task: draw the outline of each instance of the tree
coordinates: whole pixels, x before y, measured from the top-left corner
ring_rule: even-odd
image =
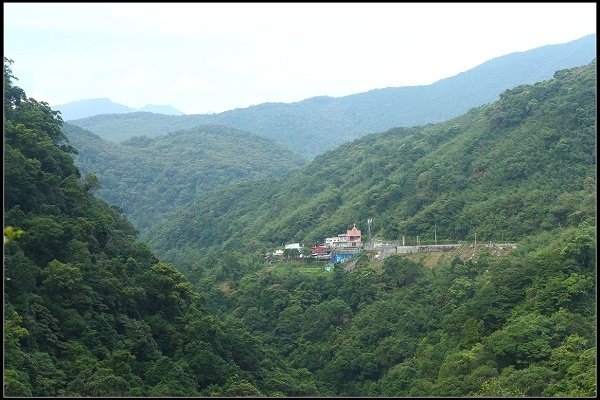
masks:
[[[21,229],[16,229],[11,226],[6,226],[3,231],[4,233],[4,245],[5,245],[18,238],[22,237],[25,233],[26,232]]]
[[[422,266],[404,256],[398,255],[393,255],[385,259],[383,266],[384,266],[383,281],[391,288],[396,288],[413,283],[420,277],[422,276]]]
[[[331,300],[325,301],[319,304],[313,305],[307,308],[304,315],[303,336],[311,340],[326,340],[334,328],[348,321],[352,313],[350,307],[341,299],[336,298]]]
[[[504,366],[512,365],[527,366],[533,362],[548,359],[551,353],[551,337],[550,322],[549,318],[537,313],[531,313],[519,316],[508,321],[506,325],[486,338],[485,343],[499,358],[499,365]]]
[[[286,259],[295,259],[299,257],[300,256],[300,252],[298,249],[292,248],[290,249],[285,249],[283,254]]]
[[[92,288],[84,282],[83,275],[78,267],[72,264],[65,264],[53,259],[49,264],[47,268],[42,272],[44,289],[56,302],[66,308],[74,308],[80,310],[84,310],[88,308],[92,302],[91,298]]]

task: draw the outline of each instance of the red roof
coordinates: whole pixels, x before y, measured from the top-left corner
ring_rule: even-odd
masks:
[[[327,248],[324,246],[312,246],[311,249],[312,253],[317,254],[324,254],[328,252]]]
[[[354,227],[350,230],[347,231],[347,236],[361,236],[361,231],[359,229],[358,230],[354,224]]]

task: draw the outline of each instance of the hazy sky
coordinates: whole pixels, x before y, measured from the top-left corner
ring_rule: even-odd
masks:
[[[102,97],[136,108],[149,104],[169,104],[187,113],[218,112],[265,102],[292,102],[319,95],[342,96],[378,88],[428,84],[472,68],[492,58],[549,44],[564,43],[596,32],[596,3],[528,3],[465,4],[341,3],[194,3],[71,3],[37,4],[4,3],[4,55],[14,60],[13,73],[19,80],[17,84],[30,96],[54,105],[77,100]]]

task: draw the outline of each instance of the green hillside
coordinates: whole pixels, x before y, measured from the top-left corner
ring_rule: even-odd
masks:
[[[231,183],[253,178],[264,178],[280,176],[304,164],[301,157],[266,139],[231,128],[220,126],[202,126],[153,139],[143,138],[133,138],[122,144],[107,141],[74,125],[64,124],[63,130],[70,142],[78,151],[75,161],[83,174],[94,173],[100,180],[100,186],[94,193],[110,204],[116,205],[122,208],[131,222],[139,229],[146,229],[169,212],[208,192]]]
[[[9,60],[4,61],[4,222],[3,397],[110,397],[305,396],[318,394],[312,374],[306,370],[291,368],[236,320],[218,318],[206,311],[203,298],[174,266],[158,261],[146,245],[135,240],[134,230],[119,211],[90,194],[95,182],[91,177],[82,178],[71,157],[73,151],[61,130],[62,122],[46,103],[27,98],[23,90],[14,85]]]
[[[576,225],[585,219],[594,223],[596,163],[595,159],[596,115],[596,61],[586,66],[557,72],[551,80],[506,91],[497,102],[474,109],[462,116],[439,124],[410,128],[399,128],[360,139],[317,157],[312,163],[276,181],[241,183],[235,187],[213,192],[172,215],[145,236],[162,256],[188,264],[210,246],[221,245],[232,248],[260,243],[279,245],[283,242],[313,243],[356,224],[364,229],[368,218],[373,218],[373,233],[383,238],[421,237],[421,242],[432,241],[435,227],[439,239],[456,241],[470,239],[476,234],[481,241],[515,241],[527,236],[559,227]]]
[[[497,100],[500,93],[521,84],[530,84],[550,78],[556,70],[588,64],[596,56],[596,35],[590,35],[565,44],[546,46],[523,52],[511,54],[496,58],[455,76],[424,86],[385,88],[338,98],[326,97],[316,97],[293,103],[266,103],[216,114],[169,116],[137,112],[125,114],[100,115],[70,122],[104,138],[114,141],[122,141],[131,137],[143,135],[153,137],[179,130],[207,124],[220,124],[248,131],[275,141],[310,159],[341,144],[374,132],[379,132],[395,127],[403,127],[442,121],[459,115],[474,107]]]
[[[278,264],[256,270],[256,263],[241,255],[219,252],[198,260],[190,274],[198,289],[205,293],[216,313],[239,320],[292,367],[305,368],[313,374],[321,396],[349,397],[595,397],[597,388],[596,359],[595,239],[593,226],[583,224],[576,228],[563,228],[524,239],[512,254],[497,259],[484,250],[472,250],[477,255],[471,260],[454,259],[429,269],[401,255],[394,255],[381,262],[361,256],[350,274],[339,264],[329,273],[305,263]]]
[[[311,371],[321,396],[366,397],[589,397],[597,396],[596,299],[595,181],[596,61],[587,66],[557,72],[552,80],[506,91],[499,101],[442,124],[396,129],[361,139],[320,156],[310,164],[277,181],[242,183],[213,193],[173,216],[147,235],[149,241],[183,270],[214,312],[240,321],[290,366]],[[471,246],[468,259],[455,258],[430,267],[398,254],[381,261],[362,253],[350,273],[339,263],[327,273],[320,264],[300,261],[267,265],[259,254],[287,241],[313,242],[372,216],[376,235],[389,238],[420,234],[424,243],[437,226],[438,239],[463,240],[476,232],[481,241],[518,240],[517,250],[498,258],[483,246]]]

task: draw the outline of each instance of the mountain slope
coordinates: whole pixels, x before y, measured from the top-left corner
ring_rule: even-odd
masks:
[[[253,178],[264,178],[280,176],[302,165],[302,158],[283,147],[257,136],[231,128],[219,126],[204,126],[174,133],[154,139],[134,138],[122,144],[107,141],[80,128],[65,123],[63,129],[71,144],[79,150],[75,160],[82,173],[92,173],[100,177],[100,187],[95,193],[109,203],[123,208],[129,219],[140,229],[145,229],[163,217],[165,213],[187,204],[197,197],[230,183]]]
[[[380,89],[338,98],[317,97],[294,103],[270,103],[208,115],[165,116],[139,113],[95,116],[71,122],[112,141],[121,141],[131,137],[143,135],[151,137],[163,135],[168,132],[205,124],[221,124],[245,130],[271,139],[309,158],[349,141],[367,134],[401,126],[410,126],[441,121],[461,114],[473,107],[496,100],[502,91],[519,85],[549,79],[556,70],[582,65],[590,62],[596,55],[596,34],[563,44],[551,45],[496,58],[467,71],[426,86],[405,87]]]
[[[472,240],[474,233],[482,241],[516,240],[531,234],[594,219],[595,179],[596,61],[586,66],[557,72],[554,79],[529,86],[525,85],[505,92],[497,102],[474,109],[462,116],[446,122],[422,127],[400,128],[362,138],[318,157],[308,165],[275,182],[245,183],[212,193],[171,216],[145,236],[163,256],[186,263],[204,248],[217,245],[235,246],[252,241],[277,245],[286,242],[313,243],[356,224],[363,229],[367,218],[373,218],[373,231],[382,237],[394,239],[408,236],[412,242],[418,234],[422,243],[433,239],[434,227],[440,240]]]
[[[464,246],[467,257],[459,257],[428,267],[406,255],[392,255],[381,262],[364,253],[358,259],[351,273],[338,263],[330,273],[310,262],[283,262],[254,271],[246,256],[227,250],[215,252],[195,263],[191,280],[218,305],[217,313],[239,319],[257,337],[261,337],[288,363],[312,372],[324,397],[543,397],[594,397],[597,389],[596,345],[595,252],[594,227],[584,223],[577,227],[563,228],[526,238],[509,255],[495,256],[483,246]]]
[[[597,389],[596,304],[595,212],[596,208],[596,62],[586,66],[557,72],[552,80],[505,91],[498,102],[477,108],[449,122],[412,128],[400,128],[369,136],[317,157],[312,163],[273,183],[244,183],[213,193],[173,216],[146,236],[164,255],[181,262],[180,266],[200,292],[205,293],[216,313],[237,318],[291,365],[311,371],[323,395],[347,397],[595,397]],[[370,216],[378,236],[396,238],[405,235],[411,245],[419,234],[423,243],[432,242],[435,227],[440,241],[479,238],[478,245],[463,245],[463,255],[427,267],[410,256],[397,254],[381,260],[365,252],[358,256],[350,273],[339,263],[328,273],[315,261],[284,261],[266,266],[261,255],[283,242],[298,241],[308,244],[346,229],[355,221],[361,227]],[[517,248],[505,256],[497,256],[480,241],[518,240]]]
[[[61,122],[47,104],[26,97],[24,91],[13,85],[9,60],[4,61],[4,126],[5,174],[4,223],[15,229],[4,230],[3,395],[7,397],[151,397],[314,396],[319,395],[310,372],[288,367],[237,321],[224,321],[206,311],[202,298],[173,266],[158,261],[146,245],[135,240],[134,230],[119,211],[91,194],[93,180],[82,179],[70,155],[72,151],[61,132]],[[21,237],[13,232],[25,231]]]

